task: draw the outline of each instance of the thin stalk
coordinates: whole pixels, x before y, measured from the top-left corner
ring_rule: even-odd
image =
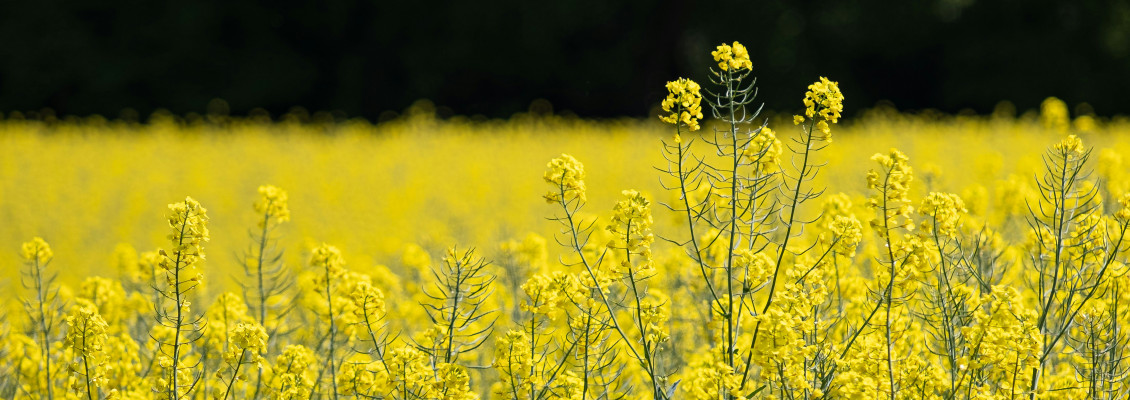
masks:
[[[181,348],[179,340],[181,336],[184,318],[183,312],[184,310],[182,297],[186,293],[182,293],[180,276],[183,251],[181,249],[183,245],[187,223],[189,219],[187,214],[181,223],[178,236],[178,242],[175,261],[173,265],[174,296],[176,311],[175,328],[173,347],[173,356],[171,362],[171,377],[170,398],[174,400],[179,400],[178,384],[178,373],[180,353]]]
[[[326,279],[325,286],[328,310],[328,317],[330,321],[329,342],[329,357],[328,361],[331,378],[332,388],[333,392],[332,396],[334,400],[338,399],[337,395],[335,355],[336,329],[332,304],[331,279],[330,269],[328,263],[325,266],[325,275]]]

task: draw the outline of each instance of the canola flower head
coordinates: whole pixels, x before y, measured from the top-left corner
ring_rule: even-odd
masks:
[[[23,243],[21,247],[21,255],[27,262],[34,262],[45,263],[49,261],[53,258],[53,253],[48,243],[42,237],[35,237],[30,241]]]
[[[277,225],[290,220],[290,213],[287,202],[288,199],[287,192],[273,185],[263,185],[258,188],[260,199],[254,205],[255,211],[265,215],[265,219],[259,222],[259,228],[265,228],[268,224]]]
[[[755,288],[767,282],[772,273],[776,261],[769,252],[761,251],[756,251],[745,248],[736,250],[735,255],[734,264],[740,271],[744,271],[744,281],[746,288]]]
[[[273,399],[305,399],[309,394],[316,380],[313,375],[311,367],[318,360],[313,352],[303,345],[288,345],[277,358],[271,369],[271,374],[265,379],[269,397]]]
[[[858,219],[853,215],[844,216],[835,215],[830,225],[830,230],[833,236],[838,238],[835,244],[835,251],[839,254],[849,256],[853,256],[856,249],[862,240],[862,225]]]
[[[99,314],[96,306],[88,301],[80,299],[66,319],[67,331],[63,342],[64,346],[71,349],[75,354],[84,360],[80,363],[70,366],[77,379],[72,382],[72,388],[77,391],[85,389],[88,382],[94,387],[103,387],[106,383],[106,373],[107,367],[105,349],[108,338],[107,332],[109,325]]]
[[[968,213],[964,203],[959,195],[946,193],[932,192],[923,200],[918,210],[920,214],[926,217],[922,223],[921,230],[928,232],[936,230],[939,235],[950,238],[956,237],[959,223],[960,215]]]
[[[1048,97],[1041,103],[1039,120],[1042,126],[1047,129],[1057,133],[1066,133],[1071,126],[1071,122],[1067,104],[1059,98],[1053,97]]]
[[[721,70],[726,71],[752,70],[752,63],[748,51],[745,46],[736,41],[731,44],[721,43],[711,54]]]
[[[340,250],[335,246],[323,243],[312,250],[309,263],[313,266],[327,269],[332,276],[339,276],[344,273],[345,261]]]
[[[608,232],[616,237],[608,243],[608,247],[613,248],[625,249],[633,254],[641,255],[643,259],[641,270],[649,270],[651,266],[651,245],[654,241],[654,236],[651,230],[653,219],[650,207],[650,201],[636,190],[623,190],[622,195],[626,198],[618,202],[614,207],[611,221],[607,228]]]
[[[571,294],[579,287],[579,283],[571,276],[559,271],[544,274],[536,274],[520,287],[529,299],[521,301],[520,309],[536,315],[543,315],[553,321],[564,309],[564,304],[568,302]]]
[[[585,172],[583,164],[569,154],[563,154],[559,157],[555,158],[548,163],[544,178],[547,183],[553,185],[553,189],[543,197],[550,203],[557,203],[576,199],[582,202],[586,201]]]
[[[529,345],[530,341],[529,335],[523,330],[510,330],[497,339],[495,356],[492,366],[507,375],[523,373],[527,374],[526,379],[533,361]]]
[[[843,110],[843,103],[844,97],[837,83],[839,82],[831,81],[825,77],[820,77],[820,80],[809,85],[803,101],[806,108],[805,113],[808,119],[814,118],[818,115],[827,122],[824,126],[818,126],[818,130],[828,135],[830,130],[826,124],[829,123],[833,124],[837,123]],[[804,121],[803,117],[799,116],[794,116],[794,123],[798,124]]]
[[[352,311],[358,322],[363,323],[374,323],[382,318],[386,312],[386,306],[385,297],[382,291],[366,280],[358,281],[350,293],[350,299],[352,307]]]
[[[669,95],[660,103],[663,110],[666,114],[660,116],[661,121],[674,125],[685,124],[692,132],[700,129],[699,121],[703,118],[701,103],[701,86],[692,80],[684,78],[680,78],[674,81],[669,81],[666,86]]]
[[[244,355],[244,351],[249,354],[251,358],[246,358],[244,362],[259,364],[262,360],[261,354],[266,351],[268,338],[266,331],[262,326],[256,323],[239,323],[230,333],[230,339],[232,347],[230,352],[225,355],[225,359],[228,363],[233,364],[237,363]]]
[[[1124,223],[1130,222],[1130,193],[1125,193],[1118,201],[1120,208],[1115,212],[1114,217],[1117,221]]]
[[[781,141],[776,137],[775,132],[767,126],[759,129],[752,139],[744,154],[745,158],[751,163],[757,165],[758,169],[763,172],[771,172],[777,168],[783,152],[783,147]]]
[[[73,312],[65,319],[68,329],[63,343],[82,355],[102,351],[108,326],[105,320],[99,315],[97,307],[92,303],[81,299],[73,308]]]
[[[876,217],[870,224],[874,227],[879,228],[885,226],[891,229],[898,228],[913,229],[914,225],[910,218],[914,208],[908,196],[910,185],[913,180],[913,170],[908,164],[909,158],[899,150],[892,148],[888,154],[878,153],[872,156],[871,160],[876,162],[881,167],[881,171],[872,170],[867,173],[867,187],[875,191],[869,201],[870,206],[885,214]],[[889,233],[882,229],[877,229],[878,234],[885,237]]]
[[[167,272],[177,268],[181,268],[188,272],[192,271],[194,266],[205,258],[203,243],[211,240],[207,224],[209,220],[206,209],[197,201],[191,197],[186,197],[185,201],[168,205],[169,213],[167,218],[171,232],[168,236],[173,249],[172,255],[159,251],[164,255],[158,265]],[[198,284],[202,281],[203,275],[198,273],[192,280]],[[180,265],[176,265],[179,258]]]
[[[1056,152],[1070,159],[1076,159],[1086,153],[1086,149],[1081,139],[1075,135],[1070,135],[1065,138],[1053,146]]]
[[[198,246],[203,242],[209,241],[209,232],[207,226],[209,219],[206,209],[196,200],[191,197],[186,197],[185,201],[167,205],[170,212],[168,217],[169,225],[174,232],[169,239],[174,239],[183,232],[184,237],[182,246],[186,248]]]

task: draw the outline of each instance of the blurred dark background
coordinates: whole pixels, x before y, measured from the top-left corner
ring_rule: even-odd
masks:
[[[546,99],[558,113],[565,109],[583,117],[646,116],[664,95],[664,82],[683,76],[705,81],[711,50],[720,42],[738,40],[749,47],[762,98],[770,109],[797,110],[806,85],[823,75],[840,82],[851,112],[888,100],[901,109],[990,112],[1000,100],[1010,100],[1021,110],[1036,107],[1046,96],[1058,96],[1072,106],[1087,101],[1099,115],[1125,114],[1130,106],[1130,1],[955,0],[873,1],[529,1],[198,0],[186,1],[120,0],[9,0],[0,3],[0,112],[52,109],[60,115],[101,114],[111,118],[130,107],[143,117],[161,107],[178,114],[206,112],[210,99],[225,98],[232,114],[245,114],[257,106],[276,116],[294,106],[377,119],[386,111],[401,111],[418,99],[430,99],[449,113],[503,117],[527,110],[535,99]]]

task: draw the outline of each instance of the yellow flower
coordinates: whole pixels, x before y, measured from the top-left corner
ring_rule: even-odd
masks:
[[[627,198],[619,202],[614,206],[612,219],[606,230],[616,237],[608,243],[608,247],[625,250],[633,255],[639,255],[642,259],[640,265],[634,272],[639,273],[652,270],[651,245],[654,241],[654,236],[651,231],[653,220],[650,208],[650,202],[638,192],[634,190],[625,190],[621,193]],[[621,265],[624,269],[616,271],[617,276],[621,273],[627,273],[628,260],[624,260]]]
[[[108,324],[98,313],[97,307],[85,300],[80,300],[66,320],[68,328],[63,344],[71,349],[83,360],[70,368],[82,381],[76,380],[73,389],[85,391],[87,383],[96,388],[102,388],[106,382],[105,372],[106,368],[104,349],[107,339]]]
[[[244,359],[243,363],[260,363],[262,359],[261,355],[266,349],[268,336],[264,328],[260,325],[256,323],[241,323],[232,330],[230,338],[232,349],[225,356],[225,360],[230,364],[236,364],[244,355],[244,351],[248,352],[250,358]]]
[[[1114,215],[1115,219],[1124,223],[1130,222],[1130,193],[1125,193],[1118,201],[1121,207],[1116,211]]]
[[[203,243],[209,241],[209,232],[207,226],[209,219],[206,209],[198,202],[189,196],[182,202],[168,205],[170,213],[168,219],[171,232],[168,238],[173,246],[173,255],[167,255],[160,260],[159,267],[167,271],[171,271],[175,268],[182,268],[182,275],[190,275],[195,265],[205,258],[203,250]],[[175,265],[177,260],[181,261],[179,265]]]
[[[276,225],[289,220],[290,214],[287,203],[288,197],[285,191],[273,185],[265,185],[259,187],[260,200],[254,204],[255,211],[264,215],[264,219],[259,222],[259,228],[265,228],[268,224]]]
[[[37,262],[41,264],[47,263],[49,261],[53,258],[53,253],[50,247],[46,241],[39,237],[35,237],[31,241],[23,243],[21,249],[22,249],[21,254],[24,259],[29,262]]]
[[[718,62],[719,68],[724,71],[739,71],[743,69],[752,70],[752,64],[747,50],[745,46],[736,41],[731,45],[724,43],[718,46],[715,51],[711,53],[715,61]]]
[[[331,278],[339,277],[345,273],[344,267],[345,261],[341,254],[340,250],[336,247],[328,244],[323,244],[311,250],[310,265],[316,267],[325,269]],[[319,282],[324,285],[326,282]]]
[[[1074,135],[1070,135],[1052,147],[1059,153],[1070,159],[1077,159],[1081,156],[1086,153],[1086,150],[1081,139]]]
[[[1040,121],[1044,128],[1051,130],[1057,133],[1066,133],[1070,127],[1070,119],[1067,104],[1061,100],[1055,97],[1050,97],[1041,102]]]
[[[703,117],[701,104],[700,86],[694,81],[684,78],[667,83],[668,96],[662,101],[661,106],[664,112],[671,113],[666,115],[661,115],[660,119],[664,122],[677,125],[684,124],[692,131],[700,129],[699,122]]]
[[[882,168],[882,172],[873,170],[868,173],[867,178],[868,188],[877,190],[869,201],[872,207],[885,214],[876,218],[871,224],[880,236],[886,237],[888,233],[886,229],[904,228],[909,230],[915,227],[910,219],[913,208],[908,197],[910,184],[913,180],[913,170],[908,164],[909,158],[897,149],[891,149],[889,156],[877,152],[871,159],[879,164]]]
[[[776,138],[775,133],[770,127],[766,126],[760,129],[753,137],[744,155],[748,161],[757,165],[759,170],[765,172],[770,172],[776,168],[783,150],[782,142]]]
[[[276,359],[269,376],[265,377],[266,385],[269,389],[269,399],[304,399],[309,395],[316,380],[314,372],[311,367],[317,360],[313,352],[302,345],[288,345]]]
[[[568,290],[576,283],[571,276],[559,271],[548,274],[536,274],[520,287],[529,299],[522,301],[520,308],[531,313],[544,315],[552,321],[563,309],[562,304],[568,302]]]
[[[583,164],[568,154],[562,154],[561,156],[550,161],[547,165],[548,170],[544,174],[545,181],[553,185],[553,189],[543,197],[550,203],[554,203],[576,199],[582,202],[586,201],[586,191],[584,182],[585,174]]]
[[[932,192],[923,201],[918,212],[927,218],[922,222],[921,227],[923,231],[930,232],[936,230],[938,234],[944,237],[952,238],[956,237],[960,214],[967,213],[965,206],[961,198],[955,194],[951,194]]]
[[[806,107],[805,113],[809,119],[819,115],[825,120],[832,124],[837,123],[843,109],[843,103],[844,97],[838,86],[837,82],[831,81],[824,77],[820,77],[820,80],[808,86],[808,90],[803,101]],[[804,121],[796,116],[793,123],[798,123]]]
[[[834,249],[838,254],[852,256],[855,254],[855,250],[861,241],[862,237],[862,227],[860,222],[856,217],[851,215],[845,216],[838,215],[833,217],[830,228],[833,237],[838,238]]]

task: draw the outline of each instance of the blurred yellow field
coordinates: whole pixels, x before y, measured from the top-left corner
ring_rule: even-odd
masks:
[[[1067,106],[1053,97],[1037,112],[975,116],[911,115],[880,108],[837,124],[844,96],[826,79],[809,88],[806,115],[751,121],[701,120],[695,117],[697,86],[672,86],[665,119],[597,121],[522,114],[506,121],[438,120],[423,108],[391,123],[272,121],[232,118],[187,121],[160,115],[144,125],[96,119],[45,122],[10,118],[0,122],[0,244],[10,249],[0,260],[6,302],[0,359],[0,395],[12,398],[570,398],[740,399],[751,398],[1126,398],[1126,323],[1126,235],[1130,220],[1130,181],[1122,156],[1130,147],[1130,119],[1067,115]],[[723,62],[719,75],[739,85],[744,64]]]
[[[527,117],[491,122],[441,121],[419,116],[377,126],[362,122],[335,125],[266,123],[238,119],[216,126],[163,120],[143,125],[102,121],[53,124],[9,119],[0,123],[0,141],[9,154],[0,161],[0,209],[5,213],[0,238],[13,246],[37,234],[49,240],[57,250],[56,263],[71,272],[61,277],[72,285],[87,274],[114,276],[114,247],[124,242],[141,251],[165,244],[161,220],[167,204],[190,194],[206,205],[213,217],[210,267],[226,268],[245,247],[255,216],[251,207],[259,184],[275,184],[288,190],[294,215],[282,239],[292,265],[304,263],[303,253],[315,242],[338,243],[355,265],[393,264],[405,246],[416,243],[434,251],[456,244],[493,250],[500,241],[532,232],[548,237],[556,228],[546,220],[552,209],[539,200],[544,185],[540,178],[545,161],[562,153],[572,154],[588,166],[592,211],[609,210],[622,189],[637,189],[662,202],[674,196],[661,189],[655,168],[666,167],[659,148],[672,132],[658,122],[626,120],[605,122]],[[1046,126],[1032,113],[1021,119],[984,117],[924,117],[877,110],[838,129],[836,140],[821,160],[828,163],[817,182],[831,192],[863,197],[870,155],[896,146],[908,154],[918,171],[930,173],[929,190],[981,192],[985,207],[993,203],[1001,183],[1011,176],[1029,183],[1042,166],[1039,153],[1067,131]],[[1081,133],[1089,145],[1123,155],[1130,145],[1122,136],[1130,131],[1130,121],[1122,119],[1094,126],[1086,116],[1078,123],[1087,130]],[[6,278],[14,279],[22,262],[15,256],[0,260]],[[660,230],[677,223],[677,217],[658,214]],[[918,180],[914,192],[926,194],[927,180]]]

